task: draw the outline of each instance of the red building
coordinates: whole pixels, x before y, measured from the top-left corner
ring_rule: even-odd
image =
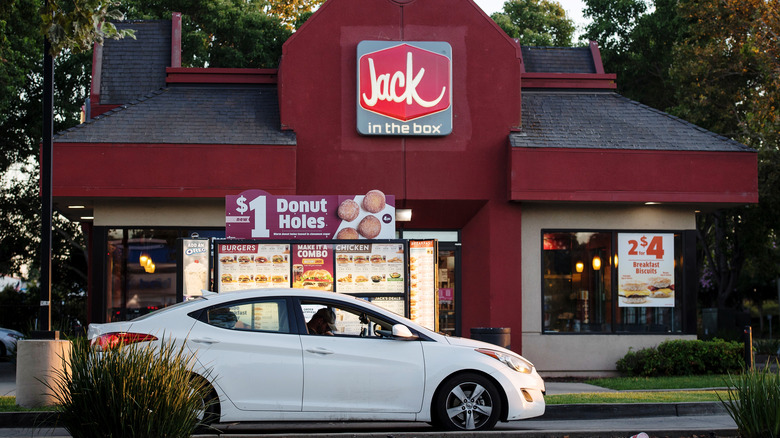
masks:
[[[669,338],[691,338],[696,336],[695,212],[757,201],[757,153],[747,147],[616,94],[615,75],[604,72],[596,43],[584,48],[520,47],[470,0],[329,0],[286,42],[278,69],[196,69],[180,67],[180,20],[120,24],[137,30],[137,40],[110,41],[95,51],[89,121],[54,137],[54,202],[65,215],[89,224],[91,247],[90,319],[126,318],[175,301],[175,239],[196,231],[202,236],[224,236],[226,196],[257,188],[276,195],[359,194],[374,188],[395,196],[397,209],[412,209],[412,221],[397,223],[399,238],[439,238],[440,287],[448,292],[442,330],[465,337],[476,327],[510,327],[512,348],[525,354],[547,375],[609,372],[629,347],[642,348]],[[626,262],[644,237],[659,246],[657,273],[670,282],[645,287],[629,301],[625,292],[636,282],[647,282],[650,270],[637,268],[632,279]],[[371,82],[368,63],[359,79],[361,57],[370,55],[397,67],[397,73],[374,71],[374,90],[385,91],[384,111],[361,103],[359,80]],[[140,250],[158,253],[157,272],[145,273],[134,260]],[[440,93],[442,97],[432,109],[423,111]]]

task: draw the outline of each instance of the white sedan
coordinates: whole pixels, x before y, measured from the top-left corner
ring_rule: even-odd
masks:
[[[289,289],[262,289],[218,294],[211,294],[162,309],[131,321],[90,325],[88,335],[93,344],[106,347],[119,343],[154,342],[171,339],[185,344],[197,357],[194,372],[207,376],[215,402],[207,415],[222,422],[249,421],[422,421],[447,430],[489,430],[499,421],[519,420],[543,415],[545,408],[544,383],[531,362],[511,351],[488,343],[438,334],[394,313],[355,297],[329,292]]]

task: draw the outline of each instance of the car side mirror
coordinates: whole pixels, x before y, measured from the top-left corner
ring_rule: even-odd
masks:
[[[413,340],[419,338],[413,334],[409,328],[402,324],[395,324],[392,328],[392,334],[394,338],[406,340]]]

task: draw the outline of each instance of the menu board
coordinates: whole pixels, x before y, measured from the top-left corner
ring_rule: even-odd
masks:
[[[184,299],[202,295],[202,290],[209,290],[209,238],[185,238],[180,240],[179,252],[180,256],[177,266],[177,273],[180,291]]]
[[[410,294],[409,298],[410,310],[410,319],[432,330],[437,330],[438,317],[437,313],[438,309],[437,268],[437,240],[410,240],[409,245],[409,256]]]
[[[342,293],[361,293],[404,294],[404,245],[400,243],[373,243],[359,244],[335,244],[336,259],[335,274],[337,286],[336,291]]]
[[[219,276],[216,280],[217,292],[227,292],[246,289],[280,287],[290,287],[291,282],[290,273],[291,260],[289,243],[271,243],[267,244],[251,243],[217,243],[217,265]]]
[[[674,235],[670,233],[618,233],[618,273],[619,307],[674,307],[675,302],[674,253]]]

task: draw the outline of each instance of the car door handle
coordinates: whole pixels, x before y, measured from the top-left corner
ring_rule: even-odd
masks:
[[[324,348],[318,347],[314,347],[316,348],[312,348],[306,349],[306,351],[314,354],[325,355],[333,354],[334,352],[330,350]]]
[[[190,340],[197,343],[210,345],[212,344],[219,343],[220,341],[216,339],[210,338],[195,338]]]

